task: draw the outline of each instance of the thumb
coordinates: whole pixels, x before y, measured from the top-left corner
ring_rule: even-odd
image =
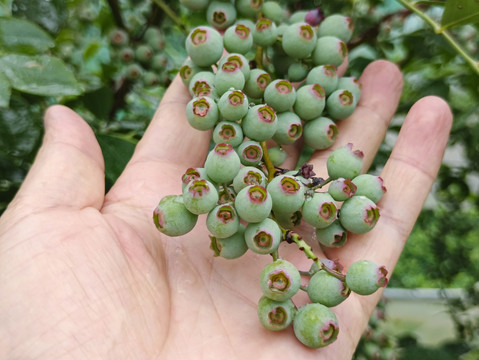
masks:
[[[56,105],[47,109],[44,119],[45,133],[42,144],[34,162],[13,202],[19,202],[31,209],[41,209],[62,206],[77,208],[92,206],[99,209],[103,203],[104,193],[104,163],[100,147],[90,127],[79,115],[67,107]]]

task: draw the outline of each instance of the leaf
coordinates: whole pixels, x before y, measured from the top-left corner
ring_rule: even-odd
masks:
[[[8,107],[9,105],[11,93],[11,86],[9,81],[1,72],[0,74],[0,107]]]
[[[135,144],[122,138],[103,134],[98,134],[97,139],[102,150],[105,162],[105,175],[107,182],[111,185],[114,183],[123,171],[126,165],[130,159],[135,149]]]
[[[67,2],[63,0],[35,1],[29,0],[14,0],[12,6],[13,15],[17,17],[24,17],[38,24],[49,31],[51,33],[55,34],[59,32],[68,18]]]
[[[54,42],[50,35],[37,25],[27,20],[12,18],[0,18],[0,47],[8,51],[29,54],[41,53],[54,46]]]
[[[56,96],[79,95],[82,91],[74,75],[61,59],[46,55],[36,56],[31,56],[11,54],[0,57],[0,67],[6,76],[10,81],[13,88],[27,93],[44,96]]]
[[[479,2],[476,0],[448,0],[446,3],[443,15],[441,21],[442,30],[453,27],[473,23],[479,21]]]

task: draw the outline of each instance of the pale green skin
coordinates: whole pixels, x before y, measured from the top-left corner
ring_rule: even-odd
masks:
[[[339,330],[338,320],[334,312],[324,305],[316,303],[311,303],[299,308],[293,321],[293,326],[295,335],[300,342],[311,348],[320,348],[330,344],[336,340]],[[326,330],[327,334],[324,334],[324,330]]]
[[[264,93],[264,89],[258,86],[257,81],[258,77],[264,74],[268,74],[265,70],[259,69],[255,68],[257,69],[251,69],[250,72],[249,76],[246,80],[245,85],[243,89],[245,93],[248,97],[257,99],[258,98],[262,98]],[[271,77],[270,79],[269,77],[270,81],[271,83]],[[266,86],[269,85],[268,83]]]
[[[317,272],[311,277],[307,287],[307,292],[311,301],[315,303],[319,303],[328,307],[334,307],[346,300],[350,293],[350,291],[342,281],[323,270]]]
[[[277,27],[275,23],[271,21],[271,26],[263,30],[259,30],[257,24],[258,26],[258,22],[257,22],[255,27],[252,29],[253,41],[256,45],[264,47],[270,46],[274,44],[274,42],[276,42],[278,34]]]
[[[263,269],[260,276],[260,284],[263,294],[269,298],[276,301],[285,301],[289,299],[297,293],[301,284],[301,276],[298,269],[290,261],[279,259],[266,265]],[[282,289],[278,290],[269,280],[271,276],[275,276],[278,274],[284,274],[289,281],[287,285]]]
[[[275,1],[265,1],[263,5],[262,10],[263,16],[272,20],[277,24],[282,22],[286,16],[286,14],[283,8]]]
[[[347,43],[351,38],[353,31],[353,27],[349,17],[338,14],[334,14],[327,16],[319,25],[318,30],[318,36],[334,36],[338,38]]]
[[[211,238],[212,243],[211,247],[215,253],[215,256],[219,256],[226,259],[236,259],[240,257],[246,253],[248,249],[245,240],[244,235],[245,225],[240,224],[238,231],[234,234],[226,238],[217,238],[213,236]]]
[[[327,149],[333,145],[337,137],[337,126],[331,119],[322,116],[315,119],[306,122],[303,128],[303,137],[306,144],[314,149],[319,150]]]
[[[244,99],[243,97],[243,102],[237,105],[232,105],[229,100],[229,96],[234,92],[230,90],[224,93],[219,99],[217,103],[220,113],[226,120],[231,121],[236,121],[241,119],[247,114],[249,106],[248,103],[248,99],[243,92]]]
[[[275,133],[273,136],[273,140],[278,144],[285,145],[289,145],[294,143],[301,136],[303,132],[303,128],[302,124],[301,119],[298,115],[291,111],[288,111],[277,114],[277,128]],[[288,134],[289,131],[292,126],[296,126],[301,130],[293,137]]]
[[[241,69],[237,68],[231,72],[227,72],[220,68],[215,75],[214,84],[216,91],[219,96],[223,95],[224,93],[232,88],[239,90],[243,89],[245,82],[245,77]]]
[[[221,155],[214,151],[214,149],[210,151],[206,159],[204,166],[208,177],[215,182],[220,184],[233,182],[232,181],[239,171],[241,166],[241,162],[239,157],[237,153],[232,149],[225,155]]]
[[[265,296],[262,296],[258,303],[257,313],[261,324],[267,329],[273,331],[281,331],[287,329],[292,323],[297,310],[294,304],[290,299],[282,302],[272,300]],[[285,317],[283,322],[277,322],[271,321],[270,314],[271,312],[271,317],[274,317],[274,314],[279,313]]]
[[[251,223],[247,225],[244,236],[247,245],[250,250],[256,253],[261,254],[268,254],[273,252],[277,250],[279,246],[282,239],[282,234],[281,230],[276,222],[269,218],[267,218],[262,221],[258,223]],[[271,243],[269,247],[261,247],[254,241],[254,237],[261,232],[265,232],[271,236]]]
[[[218,65],[219,69],[225,63],[229,61],[232,61],[238,64],[240,69],[244,76],[245,80],[249,78],[250,72],[251,71],[248,59],[242,54],[240,53],[229,53],[221,58]],[[235,58],[240,58],[238,59]]]
[[[309,67],[305,65],[300,62],[293,62],[288,68],[288,75],[287,77],[290,81],[295,82],[299,82],[303,80],[307,77],[309,69]]]
[[[293,176],[283,175],[276,176],[268,185],[267,189],[273,200],[273,210],[275,211],[291,213],[298,211],[302,207],[305,200],[305,188],[300,181]],[[294,179],[300,185],[297,191],[293,192],[285,192],[282,188],[281,184],[282,180],[287,177]]]
[[[267,183],[267,178],[263,171],[252,166],[243,166],[240,170],[236,176],[233,180],[233,185],[234,189],[237,193],[244,188],[251,185],[260,185],[265,187]],[[259,176],[259,181],[257,182],[253,178],[251,179],[256,182],[252,183],[246,183],[244,178],[248,175],[249,171]]]
[[[342,226],[347,230],[354,233],[361,234],[368,232],[374,228],[379,218],[379,209],[374,202],[365,196],[356,195],[345,201],[342,206],[339,218]],[[367,213],[370,209],[374,214],[373,218],[369,219],[371,216]]]
[[[355,97],[353,93],[348,90],[344,89],[338,89],[329,95],[326,100],[326,109],[328,116],[335,120],[342,120],[347,118],[352,115],[357,106],[357,102]],[[349,99],[346,101],[342,101],[343,98]]]
[[[302,119],[306,121],[314,119],[320,117],[325,107],[326,103],[326,99],[324,90],[321,86],[319,95],[313,91],[313,87],[316,84],[306,84],[298,89],[296,93],[296,99],[293,108],[295,113]]]
[[[328,174],[331,179],[345,178],[349,178],[351,179],[357,176],[361,171],[363,164],[363,157],[352,150],[352,143],[350,147],[349,143],[348,145],[335,149],[330,155],[327,160],[327,166]]]
[[[362,86],[358,79],[354,77],[339,77],[336,89],[345,89],[353,93],[353,94],[355,98],[356,102],[358,102],[361,96],[362,90]]]
[[[285,81],[282,79],[278,79],[271,82],[266,88],[264,94],[264,98],[265,102],[273,108],[277,112],[283,112],[289,110],[294,105],[296,98],[296,91],[293,86],[290,93],[281,93],[276,89],[276,85],[281,81]]]
[[[306,78],[306,84],[313,84],[317,83],[321,85],[325,91],[327,96],[328,95],[337,89],[339,80],[335,68],[332,70],[330,65],[320,65],[312,68],[309,72]],[[330,68],[328,71],[328,67]]]
[[[324,228],[328,227],[331,223],[337,219],[337,211],[338,207],[335,201],[329,193],[323,193],[318,192],[313,194],[313,198],[307,198],[304,203],[302,209],[303,219],[309,224],[316,228]],[[332,212],[327,218],[320,215],[321,210],[325,205],[327,208],[332,210]]]
[[[288,26],[283,33],[282,41],[282,45],[283,49],[287,55],[293,58],[298,59],[303,59],[309,57],[316,46],[317,38],[316,34],[314,30],[311,26],[304,22],[298,22]],[[312,35],[310,39],[305,39],[300,35],[302,26],[303,28],[305,26],[312,30]]]
[[[186,114],[188,122],[192,127],[196,129],[201,131],[208,130],[213,128],[217,122],[219,117],[219,112],[216,103],[212,98],[208,97],[196,97],[189,101],[186,107]],[[194,113],[194,103],[200,99],[204,99],[208,102],[209,108],[208,113],[203,116],[198,115]]]
[[[166,235],[173,237],[183,235],[191,231],[197,223],[198,216],[187,210],[183,202],[183,199],[181,195],[168,195],[161,199],[153,214],[154,222],[159,231]]]
[[[225,29],[231,25],[235,22],[237,16],[237,12],[235,7],[232,3],[221,1],[211,1],[206,10],[206,18],[209,24],[214,27],[221,30]],[[214,21],[214,13],[219,11],[224,14],[225,21],[220,23]]]
[[[361,295],[369,295],[374,293],[378,289],[387,285],[387,279],[384,279],[387,273],[384,267],[380,267],[370,260],[360,260],[350,265],[346,274],[346,282],[349,288],[354,292]]]
[[[217,62],[221,57],[223,53],[223,42],[222,35],[215,29],[211,27],[207,26],[200,26],[198,28],[207,30],[208,40],[202,44],[194,45],[190,37],[197,28],[196,28],[192,29],[185,42],[185,47],[188,54],[192,61],[197,65],[201,67],[209,66]]]
[[[372,200],[373,202],[377,203],[382,197],[386,191],[386,189],[383,185],[382,179],[378,176],[370,174],[360,174],[351,181],[357,186],[356,194],[365,196]]]
[[[258,165],[261,161],[263,154],[263,152],[259,143],[255,141],[250,140],[246,140],[236,148],[236,150],[239,156],[241,164],[245,165],[246,166],[253,166]],[[253,159],[249,159],[242,155],[242,154],[246,148],[251,145],[255,145],[255,146],[258,150],[258,156],[253,162]]]
[[[339,178],[332,181],[329,185],[328,189],[328,193],[332,196],[334,200],[339,201],[344,201],[348,199],[353,196],[356,192],[355,184],[349,179]]]
[[[252,7],[250,4],[250,0],[236,0],[235,3],[236,7],[238,11],[239,15],[247,17],[253,17],[261,10],[262,6],[262,5],[257,8]]]
[[[205,182],[205,187],[201,194],[194,194],[191,190],[194,185],[195,185],[195,181],[190,182],[183,190],[183,201],[187,209],[194,214],[198,215],[207,213],[213,209],[216,205],[219,199],[218,193],[214,185],[210,182],[206,180],[201,180]]]
[[[313,63],[316,65],[323,65],[328,64],[332,65],[337,66],[341,65],[344,61],[347,55],[347,51],[346,44],[341,40],[335,37],[331,36],[324,36],[322,37],[318,37],[317,41],[316,46],[312,54]]]
[[[250,198],[249,193],[252,188],[258,185],[253,185],[244,188],[237,193],[235,200],[235,208],[240,218],[245,221],[251,223],[258,223],[262,221],[268,217],[271,211],[272,207],[272,199],[264,187],[260,187],[265,190],[266,196],[262,202],[253,202]]]
[[[287,152],[283,150],[281,146],[274,146],[276,147],[269,148],[268,151],[270,159],[273,165],[278,167],[282,165],[286,160],[288,156]]]
[[[241,125],[245,136],[252,140],[260,142],[268,140],[273,137],[276,131],[277,127],[277,122],[276,113],[272,109],[272,121],[268,122],[264,121],[258,111],[265,106],[264,104],[262,105],[256,105],[250,108],[245,116],[242,121]]]
[[[236,212],[232,206],[233,214],[232,220],[227,223],[223,223],[217,216],[217,212],[225,205],[217,205],[213,210],[208,213],[206,221],[206,225],[208,229],[212,235],[218,238],[226,238],[231,236],[239,230],[240,224],[239,218]]]
[[[238,36],[235,32],[235,25],[232,25],[225,31],[223,39],[225,49],[230,53],[235,53],[246,54],[250,49],[251,51],[253,44],[252,29],[253,28],[249,27],[250,31],[249,36],[243,39]]]
[[[227,121],[222,121],[217,123],[213,131],[212,137],[214,144],[225,143],[229,144],[235,147],[239,146],[243,142],[244,136],[242,129],[240,125],[236,123]],[[232,127],[235,131],[235,135],[227,139],[221,136],[220,133],[224,126]]]
[[[189,90],[190,95],[193,97],[197,96],[194,91],[194,87],[196,82],[200,81],[205,82],[213,88],[212,93],[207,96],[214,98],[217,96],[216,92],[214,89],[214,81],[215,75],[210,71],[199,71],[192,76],[189,82],[188,88]]]
[[[340,223],[339,220],[335,220],[335,221],[325,228],[321,229],[317,228],[315,231],[317,240],[320,245],[327,247],[341,247],[346,243],[347,239],[347,232]]]

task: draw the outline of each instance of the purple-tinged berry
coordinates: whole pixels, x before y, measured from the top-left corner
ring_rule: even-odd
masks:
[[[285,301],[289,299],[297,293],[301,284],[301,276],[297,268],[290,261],[279,259],[265,266],[262,271],[260,277],[260,283],[261,289],[264,295],[269,298],[276,301]]]
[[[213,131],[212,138],[214,143],[218,144],[219,143],[225,143],[229,144],[234,147],[239,146],[243,141],[244,137],[242,129],[240,125],[236,123],[228,121],[220,121],[215,127]]]
[[[311,303],[299,308],[294,318],[293,323],[294,332],[297,339],[306,346],[312,348],[319,348],[324,347],[334,342],[337,338],[339,331],[339,327],[337,318],[333,311],[321,304],[317,303]]]
[[[237,16],[237,12],[235,7],[232,3],[223,1],[211,1],[207,8],[206,15],[207,22],[212,26],[217,29],[225,29],[231,25],[235,22]]]
[[[348,199],[355,195],[357,187],[350,178],[346,178],[348,179],[343,178],[339,178],[332,181],[329,185],[328,189],[328,193],[332,196],[334,200],[339,201],[343,201]]]
[[[311,197],[307,198],[304,202],[302,210],[303,218],[306,222],[316,228],[325,228],[329,226],[333,221],[337,219],[338,207],[336,203],[332,197],[327,193],[323,193],[317,192]]]
[[[185,206],[181,195],[169,195],[162,198],[153,213],[153,220],[158,230],[165,235],[174,237],[183,235],[191,231],[197,223],[198,216],[187,210]]]
[[[245,94],[240,90],[229,90],[222,95],[218,101],[218,107],[221,114],[225,120],[232,121],[238,121],[246,115],[248,111],[248,100]]]
[[[324,270],[322,270],[315,273],[310,279],[307,288],[308,295],[311,301],[315,303],[319,303],[328,307],[334,307],[346,300],[350,293],[350,289],[346,286],[345,282],[332,275]]]
[[[305,17],[305,21],[312,26],[316,26],[318,25],[323,21],[325,17],[324,13],[320,7],[316,7],[318,8],[310,10],[306,13]]]
[[[298,179],[293,176],[285,175],[279,175],[272,179],[270,183],[268,184],[267,189],[273,200],[273,210],[280,212],[293,213],[301,209],[305,200],[305,187]]]
[[[352,145],[353,144],[349,143],[346,145],[338,148],[333,151],[329,156],[327,160],[327,166],[328,174],[331,179],[346,178],[353,178],[357,176],[361,171],[363,164],[364,155],[362,151],[352,149]]]
[[[246,137],[258,142],[265,141],[273,137],[277,129],[276,112],[269,105],[264,104],[251,107],[242,121],[241,126]]]
[[[272,208],[272,200],[265,187],[258,185],[251,185],[240,190],[237,194],[235,200],[235,208],[240,218],[245,221],[251,223],[257,223],[261,222],[269,216]]]
[[[342,226],[350,232],[360,234],[365,233],[373,229],[379,219],[380,215],[379,207],[371,200],[364,196],[356,195],[344,202],[341,208],[339,218]]]
[[[227,203],[218,205],[212,210],[207,214],[206,224],[207,228],[214,237],[219,238],[227,238],[235,234],[240,228],[240,223],[239,218],[234,207],[231,203]]]
[[[255,166],[259,164],[262,160],[263,155],[263,151],[260,144],[256,141],[250,140],[246,140],[236,148],[236,150],[240,159],[241,164],[248,166]]]
[[[223,40],[221,34],[214,28],[206,26],[200,26],[193,29],[188,36],[185,43],[186,51],[193,62],[197,65],[201,67],[209,66],[217,62],[221,57],[223,53]]]
[[[237,174],[240,169],[241,165],[240,159],[230,144],[221,143],[215,145],[214,149],[209,152],[204,165],[208,177],[215,182],[221,184],[227,184],[231,182]]]
[[[218,108],[215,101],[212,98],[205,96],[201,97],[196,97],[189,101],[186,107],[186,114],[188,122],[192,127],[198,130],[207,130],[211,129],[215,126],[217,122],[219,117],[219,113]]]
[[[324,36],[322,37],[318,37],[315,48],[312,55],[312,60],[315,65],[323,65],[328,64],[332,65],[337,66],[341,65],[347,57],[348,51],[346,43],[339,39],[335,37],[331,36]]]
[[[244,235],[245,225],[240,224],[238,231],[232,235],[226,238],[218,238],[210,235],[211,244],[210,242],[210,248],[214,251],[214,256],[221,257],[227,259],[235,259],[240,257],[246,253],[248,249],[245,240]]]
[[[383,179],[379,176],[374,175],[370,174],[362,174],[355,177],[352,182],[357,188],[356,195],[362,195],[367,197],[376,203],[378,202],[387,190],[384,184]]]
[[[351,115],[356,108],[357,102],[352,92],[342,89],[338,89],[331,93],[328,97],[326,101],[326,109],[328,116],[335,120],[341,120],[345,119]]]
[[[229,27],[225,31],[223,39],[225,49],[230,53],[236,53],[245,54],[250,51],[253,45],[253,40],[251,28],[245,25],[241,24],[237,24]]]
[[[282,46],[287,55],[295,59],[303,59],[309,57],[313,51],[316,45],[317,39],[316,34],[312,26],[307,23],[303,22],[304,23],[295,23],[288,26],[285,30],[283,34],[282,41]]]
[[[339,221],[340,220],[336,220],[325,228],[321,229],[317,228],[315,232],[316,238],[319,244],[325,247],[342,247],[346,243],[347,239],[347,232],[342,226]]]
[[[258,19],[253,30],[253,42],[257,45],[263,47],[271,46],[276,42],[278,34],[276,25],[271,19],[263,18]]]
[[[258,254],[267,254],[275,252],[278,248],[282,239],[282,233],[276,221],[266,217],[264,220],[258,223],[251,223],[246,226],[244,237],[247,245],[250,250]]]
[[[324,90],[321,85],[317,84],[306,84],[299,88],[296,92],[296,99],[293,108],[295,113],[303,120],[307,121],[312,120],[319,117],[322,113],[325,107],[326,101],[326,95]]]
[[[183,201],[185,206],[188,210],[194,214],[198,215],[207,213],[211,211],[216,205],[219,199],[218,193],[215,187],[212,183],[207,180],[203,179],[198,179],[190,182],[183,190]]]
[[[273,331],[281,331],[287,329],[293,321],[297,309],[294,304],[290,299],[281,302],[272,300],[265,296],[262,296],[259,301],[257,311],[260,322],[266,329]]]
[[[301,119],[296,113],[288,111],[277,114],[277,128],[275,133],[273,136],[273,140],[277,143],[283,145],[288,145],[292,144],[300,138],[303,132],[303,127]]]
[[[346,274],[346,282],[349,288],[354,292],[361,295],[370,295],[380,288],[387,286],[388,282],[387,276],[388,272],[384,266],[379,266],[369,260],[360,260],[350,265]]]
[[[277,112],[283,112],[288,110],[292,107],[295,102],[296,98],[296,91],[292,85],[288,80],[282,79],[278,79],[271,82],[266,88],[264,94],[264,98],[265,102],[273,108]]]
[[[316,150],[321,150],[326,149],[330,147],[335,143],[338,133],[337,125],[330,119],[326,117],[320,117],[306,122],[303,129],[303,136],[305,144]]]
[[[254,185],[259,185],[265,187],[267,183],[267,178],[263,171],[252,166],[246,166],[242,167],[236,176],[233,180],[233,188],[237,193],[246,187]]]

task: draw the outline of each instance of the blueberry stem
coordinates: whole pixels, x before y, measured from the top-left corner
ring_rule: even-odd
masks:
[[[257,46],[256,48],[256,52],[255,57],[256,68],[261,69],[263,69],[264,68],[263,63],[263,49],[261,46]]]
[[[276,171],[274,166],[269,155],[268,149],[265,141],[261,142],[260,143],[261,147],[263,151],[263,159],[267,169],[268,175],[268,182],[269,182],[274,178],[275,172]]]
[[[185,25],[165,1],[161,0],[154,0],[154,3],[160,7],[167,15],[169,17],[180,27],[182,31],[186,33],[187,32],[185,26]]]

